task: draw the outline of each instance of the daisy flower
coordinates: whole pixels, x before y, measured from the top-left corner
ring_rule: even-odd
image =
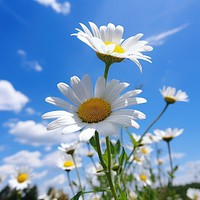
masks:
[[[46,98],[46,102],[65,109],[66,110],[55,111],[49,112],[43,115],[43,119],[57,119],[53,121],[47,126],[47,130],[60,129],[63,134],[73,133],[79,131],[80,133],[79,137],[80,141],[89,141],[91,137],[95,135],[95,131],[106,136],[116,134],[119,127],[123,126],[128,127],[132,127],[139,128],[138,124],[135,120],[145,118],[145,114],[139,111],[131,109],[123,109],[129,106],[144,103],[147,101],[143,98],[135,97],[135,96],[143,91],[139,90],[132,90],[120,96],[120,93],[130,84],[122,82],[121,84],[118,80],[112,80],[107,84],[104,77],[98,78],[93,93],[92,83],[91,79],[89,75],[85,75],[82,80],[75,76],[71,77],[71,87],[64,83],[59,83],[58,88],[62,94],[70,100],[72,104],[67,102],[60,98],[54,97],[50,97]]]
[[[186,193],[187,197],[193,200],[200,200],[200,189],[193,188],[189,188]]]
[[[83,31],[79,29],[75,29],[79,32],[72,34],[92,48],[97,54],[98,58],[105,62],[105,63],[109,63],[111,64],[116,62],[120,62],[125,59],[129,59],[136,63],[140,70],[142,71],[142,67],[138,59],[141,59],[146,61],[151,62],[150,57],[142,54],[142,52],[147,52],[152,50],[153,48],[149,46],[147,41],[141,40],[140,39],[143,35],[144,34],[140,33],[127,39],[126,40],[122,39],[124,28],[123,27],[119,25],[115,27],[116,26],[111,23],[110,23],[106,26],[101,26],[99,29],[93,22],[89,22],[90,27],[92,31],[89,30],[84,24],[80,23],[81,27],[82,27]]]
[[[62,169],[66,171],[70,171],[75,168],[77,166],[77,167],[81,167],[82,165],[79,158],[77,157],[74,158],[76,161],[76,166],[75,165],[74,161],[72,157],[73,156],[71,156],[67,154],[61,154],[61,158],[60,156],[57,161],[57,166]]]
[[[175,129],[168,128],[164,131],[165,130],[160,130],[158,129],[154,130],[155,135],[159,136],[161,139],[167,142],[171,141],[172,139],[182,134],[182,133],[184,129],[179,129],[175,128]]]
[[[59,147],[58,146],[58,150],[59,150],[68,154],[73,154],[75,150],[77,147],[78,143],[76,142],[74,143],[69,143],[71,144],[67,143],[61,143]]]
[[[150,174],[150,172],[146,170],[142,170],[137,174],[135,174],[135,176],[139,183],[143,186],[151,185]]]
[[[188,96],[186,93],[181,90],[176,91],[176,88],[163,86],[163,87],[162,91],[160,88],[160,91],[164,99],[168,104],[172,104],[176,102],[176,101],[180,101],[187,102],[189,101]]]
[[[137,149],[137,152],[139,152],[143,155],[145,156],[149,156],[153,150],[150,146],[146,145],[142,146]]]
[[[26,188],[28,188],[29,184],[31,183],[31,179],[32,175],[31,170],[27,167],[21,167],[16,170],[15,174],[12,175],[10,181],[9,179],[9,184],[10,188],[18,190],[22,190]]]

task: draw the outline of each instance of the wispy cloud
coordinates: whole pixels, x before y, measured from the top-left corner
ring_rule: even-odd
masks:
[[[184,24],[184,25],[168,30],[164,32],[162,32],[156,35],[150,37],[146,39],[152,46],[156,46],[163,45],[168,37],[173,35],[181,31],[187,27],[188,25],[189,24]]]
[[[28,121],[9,122],[5,125],[8,127],[9,127],[9,133],[14,135],[16,141],[22,144],[28,144],[34,146],[49,146],[47,147],[57,144],[57,145],[60,144],[62,142],[70,142],[74,140],[78,140],[78,138],[77,134],[69,134],[66,138],[63,134],[62,136],[59,130],[49,131],[47,131],[45,126],[44,125],[40,123],[36,123],[35,121],[31,120],[26,120]]]
[[[9,81],[5,80],[0,80],[0,110],[7,111],[12,111],[17,112],[21,111],[24,106],[28,103],[29,99],[28,97],[19,91],[17,91]]]
[[[70,9],[71,7],[69,2],[60,3],[56,0],[34,0],[37,2],[42,5],[46,6],[47,7],[51,7],[56,13],[60,13],[66,15],[70,13]]]
[[[32,69],[38,72],[40,72],[44,69],[43,68],[38,62],[39,61],[33,60],[29,60],[27,54],[24,50],[20,49],[17,51],[17,53],[20,57],[22,61],[21,60],[21,64],[24,68],[28,69]]]

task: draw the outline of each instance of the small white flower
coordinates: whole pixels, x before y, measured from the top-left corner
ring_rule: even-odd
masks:
[[[189,188],[186,193],[187,197],[191,199],[192,200],[200,200],[200,189],[193,188]]]
[[[45,99],[49,103],[65,109],[66,111],[55,111],[49,112],[43,115],[43,119],[57,119],[52,122],[47,126],[47,130],[60,129],[64,135],[65,134],[81,131],[79,137],[80,141],[89,141],[92,136],[94,136],[96,130],[100,134],[107,135],[116,135],[120,126],[128,127],[132,127],[139,128],[138,124],[135,120],[139,119],[143,119],[146,117],[145,114],[139,111],[131,109],[123,109],[129,106],[146,102],[145,98],[134,97],[138,94],[142,92],[141,90],[133,90],[126,93],[120,96],[120,94],[129,84],[125,83],[121,83],[117,80],[113,80],[107,83],[106,82],[104,77],[100,77],[97,81],[95,86],[94,93],[93,91],[91,78],[87,75],[85,75],[82,80],[75,76],[71,78],[71,87],[64,83],[59,83],[58,88],[62,94],[66,96],[72,103],[71,104],[59,98],[55,97],[49,97]]]
[[[151,185],[150,174],[150,172],[146,170],[142,170],[137,174],[135,174],[136,179],[137,179],[142,186],[144,186]]]
[[[149,156],[153,150],[150,146],[146,145],[144,145],[140,147],[137,149],[137,153],[138,152],[145,156]]]
[[[174,102],[179,101],[188,102],[189,101],[188,96],[186,93],[181,90],[176,91],[176,88],[163,86],[163,89],[161,90],[160,91],[165,101],[169,104],[176,103]]]
[[[59,147],[58,148],[59,150],[68,154],[73,154],[75,150],[77,147],[78,143],[76,142],[74,143],[61,143]]]
[[[145,136],[143,137],[143,141],[146,141],[143,143],[147,144],[150,144],[154,142],[155,142],[155,143],[160,141],[160,137],[157,136],[150,133],[149,133],[145,134]]]
[[[73,158],[72,160],[72,156],[68,154],[64,154],[64,153],[58,158],[57,162],[57,166],[62,169],[68,171],[70,171],[75,168],[75,164]],[[77,167],[81,167],[82,165],[79,158],[78,157],[74,157],[75,161],[76,161],[76,165]]]
[[[22,190],[28,187],[31,182],[32,172],[31,174],[31,169],[27,167],[21,167],[17,169],[14,175],[12,175],[10,180],[9,181],[9,186],[13,189],[15,188],[17,190]]]
[[[158,129],[154,130],[155,135],[159,136],[162,140],[169,142],[170,141],[174,138],[182,134],[182,133],[184,129],[180,129],[176,128],[174,129],[168,128],[164,131],[165,130],[160,130]]]
[[[142,67],[138,59],[141,59],[146,61],[151,62],[150,57],[142,54],[142,52],[147,52],[152,50],[153,48],[149,46],[147,41],[141,40],[139,39],[144,35],[140,33],[127,39],[126,40],[122,39],[124,28],[123,27],[119,25],[115,27],[116,26],[111,23],[110,23],[106,26],[101,26],[99,29],[94,23],[90,22],[89,23],[90,27],[92,31],[92,33],[84,24],[80,23],[80,24],[83,30],[77,29],[75,29],[79,32],[71,35],[76,35],[78,39],[85,43],[89,46],[96,52],[98,57],[105,62],[109,62],[112,63],[116,62],[120,62],[124,59],[129,59],[136,63],[137,65],[140,69],[142,72]]]

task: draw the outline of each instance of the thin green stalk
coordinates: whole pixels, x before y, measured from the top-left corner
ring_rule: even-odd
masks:
[[[164,108],[161,112],[155,119],[148,127],[144,132],[141,137],[139,141],[140,143],[142,140],[142,139],[145,135],[151,128],[160,118],[164,113],[168,107],[169,105],[167,102]]]
[[[108,157],[108,177],[110,185],[111,190],[113,195],[116,200],[118,199],[118,198],[116,191],[114,183],[113,185],[112,174],[112,161],[111,152],[110,143],[110,139],[108,135],[106,138],[107,149]]]
[[[73,162],[74,162],[76,172],[79,184],[80,190],[83,191],[83,190],[80,177],[78,170],[78,168],[73,154],[71,154]],[[82,196],[83,200],[84,200],[84,196],[82,193]]]
[[[103,159],[100,145],[99,138],[99,134],[96,130],[95,132],[95,137],[97,149],[98,157],[99,155],[100,162],[104,170],[107,170],[107,167]]]
[[[160,118],[164,113],[168,107],[169,105],[167,102],[164,108],[161,112],[154,120],[147,128],[142,135],[138,142],[140,144],[142,141],[142,139],[145,135],[151,128]],[[124,170],[130,158],[134,153],[136,149],[136,147],[134,147],[127,159],[125,163],[124,168]],[[128,165],[128,169],[130,167],[131,163]]]
[[[70,173],[69,175],[70,171],[67,170],[67,176],[70,188],[71,188],[73,195],[75,195],[75,194],[72,184],[70,177]]]
[[[104,77],[107,82],[108,75],[108,72],[111,65],[111,63],[105,63]]]
[[[101,164],[107,177],[109,183],[110,189],[112,193],[115,200],[119,199],[118,198],[116,193],[115,188],[113,184],[111,172],[111,157],[110,144],[110,140],[109,140],[109,144],[107,148],[108,148],[108,160],[110,160],[108,165],[110,167],[106,167],[108,166],[106,165],[102,156],[102,155],[99,139],[99,135],[97,131],[95,131],[95,135],[96,145],[97,151],[99,158]],[[107,140],[110,139],[109,138],[105,141],[108,142]]]
[[[167,143],[168,151],[170,163],[171,173],[173,174],[174,173],[173,166],[171,152],[170,143],[168,140]]]

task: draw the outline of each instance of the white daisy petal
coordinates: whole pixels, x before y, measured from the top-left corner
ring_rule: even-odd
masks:
[[[91,28],[93,33],[94,37],[100,38],[101,36],[100,37],[100,32],[98,28],[93,22],[89,22]]]
[[[61,82],[61,84],[60,82],[57,86],[60,92],[65,96],[72,102],[76,105],[80,105],[81,101],[76,95],[72,89],[66,84]]]
[[[94,94],[95,92],[94,96],[97,97],[101,97],[102,93],[103,92],[105,87],[106,87],[106,82],[104,77],[99,77],[97,80],[95,87],[95,89]]]
[[[54,105],[59,107],[62,108],[73,111],[74,110],[76,110],[76,107],[61,99],[62,98],[54,97],[48,97],[44,100],[47,102]]]
[[[95,129],[93,128],[87,128],[87,127],[82,131],[81,132],[79,136],[80,141],[84,142],[88,142],[91,138],[92,137],[93,137],[95,133]]]
[[[47,119],[58,118],[65,116],[68,117],[68,116],[72,117],[74,115],[70,113],[65,111],[50,111],[52,112],[48,112],[43,115],[42,116],[43,119]]]

